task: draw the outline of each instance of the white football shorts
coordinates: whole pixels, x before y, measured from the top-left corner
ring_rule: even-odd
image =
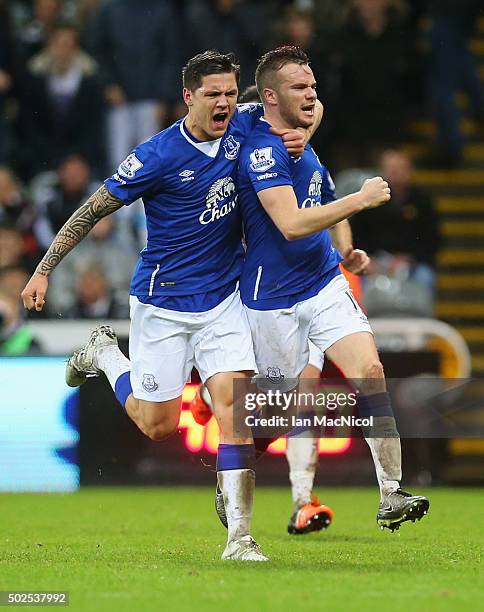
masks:
[[[309,354],[308,359],[308,364],[306,365],[311,365],[315,367],[320,371],[323,369],[324,361],[324,352],[319,349],[314,343],[309,340],[308,343]]]
[[[246,313],[237,290],[214,308],[203,313],[181,312],[165,309],[142,303],[134,296],[130,296],[130,312],[131,320],[129,344],[130,359],[132,364],[131,381],[134,398],[156,402],[165,401],[179,397],[182,393],[185,383],[189,381],[192,368],[196,367],[203,382],[219,372],[244,371],[256,372],[256,368],[251,335]]]
[[[325,351],[337,341],[351,334],[359,332],[372,332],[368,319],[354,298],[348,283],[342,274],[335,278],[315,296],[286,309],[263,311],[246,308],[251,329],[257,366],[260,376],[275,380],[279,377],[291,380],[297,379],[308,362],[310,353],[310,341],[314,346],[311,363],[317,367],[322,367]]]

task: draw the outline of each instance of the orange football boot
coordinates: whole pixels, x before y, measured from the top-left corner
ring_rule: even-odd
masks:
[[[212,411],[210,405],[203,399],[201,389],[203,388],[200,386],[195,395],[189,406],[190,410],[195,421],[200,425],[205,426],[209,421],[212,416]]]
[[[288,526],[288,533],[295,535],[305,534],[314,531],[320,531],[329,527],[333,519],[334,514],[331,508],[325,505],[320,504],[319,500],[316,496],[312,496],[311,503],[304,505],[295,511],[291,517]]]

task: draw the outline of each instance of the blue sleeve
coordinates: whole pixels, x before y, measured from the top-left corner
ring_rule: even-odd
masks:
[[[135,148],[119,166],[116,173],[104,182],[105,186],[112,195],[118,198],[127,206],[139,198],[160,191],[162,187],[162,165],[160,157],[156,149],[156,144],[152,139]]]
[[[321,192],[321,203],[324,204],[335,201],[336,197],[335,192],[335,185],[329,172],[325,167],[322,168],[324,169],[323,176]]]
[[[293,185],[290,166],[290,158],[280,138],[274,137],[258,143],[256,147],[254,141],[246,145],[242,162],[243,164],[243,170],[247,175],[254,189],[257,193],[266,189],[278,186],[287,185]]]
[[[232,120],[236,127],[242,130],[247,137],[257,124],[264,113],[262,104],[258,103],[247,103],[245,104],[237,104]]]

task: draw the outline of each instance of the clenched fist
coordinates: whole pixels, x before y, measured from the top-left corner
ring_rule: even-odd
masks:
[[[21,295],[25,309],[32,310],[41,311],[45,303],[45,296],[48,286],[48,278],[42,274],[34,273],[21,294]]]
[[[389,201],[391,197],[391,192],[387,182],[380,177],[375,177],[365,181],[360,190],[360,194],[362,195],[365,209],[370,209],[378,207]]]
[[[359,249],[354,249],[352,245],[349,245],[343,253],[344,258],[342,263],[345,269],[350,272],[357,275],[365,274],[370,263],[370,259],[366,251]]]

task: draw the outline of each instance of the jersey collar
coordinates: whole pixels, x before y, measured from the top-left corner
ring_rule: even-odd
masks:
[[[219,150],[222,138],[211,141],[198,142],[193,140],[188,133],[184,125],[185,119],[180,122],[180,131],[183,136],[190,144],[209,157],[215,158]]]

